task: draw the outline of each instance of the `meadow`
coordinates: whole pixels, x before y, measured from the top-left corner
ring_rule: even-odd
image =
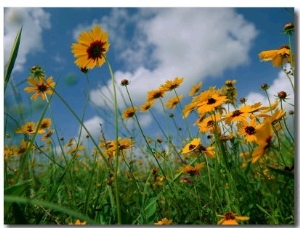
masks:
[[[203,82],[193,85],[188,94],[191,103],[182,105],[183,95],[177,93],[177,89],[186,78],[175,76],[173,80],[167,80],[156,89],[145,92],[147,96],[145,103],[137,108],[130,94],[130,81],[124,79],[120,82],[115,82],[114,69],[106,55],[110,48],[109,35],[98,25],[89,30],[79,34],[78,42],[70,45],[75,58],[75,63],[81,70],[84,78],[88,80],[89,72],[108,67],[113,84],[114,108],[112,114],[114,118],[113,126],[115,134],[112,138],[99,126],[101,138],[94,138],[83,123],[84,114],[75,112],[56,88],[56,83],[53,77],[46,75],[47,70],[38,65],[29,67],[28,77],[22,88],[10,85],[10,79],[22,37],[22,28],[17,34],[10,58],[5,69],[4,94],[8,85],[12,86],[17,100],[19,88],[26,91],[31,100],[41,99],[45,104],[41,117],[28,121],[14,118],[14,113],[4,108],[4,224],[66,225],[100,225],[120,224],[143,225],[214,225],[218,224],[269,225],[295,225],[294,190],[294,132],[288,128],[287,121],[294,121],[294,105],[289,102],[289,94],[282,90],[275,94],[268,94],[269,84],[260,85],[266,97],[276,96],[276,102],[264,105],[259,101],[249,104],[245,98],[239,98],[235,79],[228,79],[220,89],[211,84],[207,90],[202,90]],[[273,50],[263,50],[258,54],[263,63],[282,70],[294,90],[295,57],[291,43],[295,26],[288,22],[282,29],[288,44]],[[77,138],[65,139],[59,135],[51,109],[51,98],[57,96],[82,127]],[[145,113],[151,113],[157,128],[161,130],[161,137],[152,138],[145,132],[140,123],[140,118]],[[116,87],[116,83],[120,84],[131,102],[127,108],[122,110],[118,107]],[[152,111],[153,104],[160,105],[165,115],[166,123],[175,127],[176,131],[170,131],[158,121]],[[132,120],[135,134],[129,129],[126,137],[120,134],[123,128],[123,121]],[[162,99],[167,93],[172,94],[172,98],[166,101]],[[182,116],[180,124],[173,116]],[[195,120],[193,124],[188,123],[189,117]]]

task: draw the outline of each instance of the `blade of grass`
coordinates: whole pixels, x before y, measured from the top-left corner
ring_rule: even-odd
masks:
[[[4,78],[4,93],[6,90],[6,88],[10,78],[11,73],[14,67],[15,61],[16,60],[19,48],[21,36],[22,30],[22,26],[21,28],[18,32],[14,42],[10,57],[8,63],[5,73]]]

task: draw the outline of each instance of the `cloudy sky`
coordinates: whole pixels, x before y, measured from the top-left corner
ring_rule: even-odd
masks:
[[[288,11],[293,12],[293,8],[286,9],[281,7],[277,8],[209,8],[185,7],[173,8],[169,7],[159,8],[108,8],[13,8],[5,7],[4,12],[4,64],[7,62],[14,39],[21,25],[23,29],[18,57],[13,71],[10,85],[5,93],[6,110],[14,113],[14,117],[22,124],[28,121],[38,121],[44,104],[41,100],[30,101],[30,95],[23,92],[27,84],[26,80],[31,66],[38,65],[43,67],[47,76],[52,76],[57,83],[56,89],[80,118],[85,113],[83,118],[86,126],[94,136],[100,135],[100,122],[106,134],[113,137],[112,90],[110,75],[106,64],[89,72],[88,78],[76,67],[70,46],[76,41],[80,32],[91,29],[96,23],[109,33],[110,49],[107,55],[113,69],[118,85],[124,78],[130,81],[128,88],[135,106],[139,106],[146,101],[147,91],[158,88],[160,84],[178,77],[184,77],[184,82],[176,91],[185,97],[184,104],[189,101],[188,93],[192,85],[203,81],[203,90],[215,85],[219,89],[227,79],[237,79],[238,98],[245,97],[251,103],[260,101],[267,105],[266,98],[260,89],[261,84],[266,83],[270,85],[270,96],[273,101],[278,92],[283,90],[290,94],[290,102],[293,103],[293,91],[286,77],[279,68],[273,68],[270,62],[259,62],[258,53],[265,50],[276,49],[288,42],[288,38],[281,33],[284,25],[295,20]],[[59,136],[69,138],[78,136],[79,124],[59,98],[52,96],[51,109]],[[151,136],[159,136],[159,129],[149,112],[139,115],[142,126]],[[128,107],[129,102],[125,87],[118,86],[118,103],[121,111]],[[163,111],[158,104],[152,111],[164,125]],[[127,135],[135,126],[131,121],[125,121],[126,129],[122,127],[121,134]],[[179,113],[176,117],[179,125],[185,127]],[[87,95],[91,100],[86,107]],[[48,112],[45,116],[50,117],[52,113]]]

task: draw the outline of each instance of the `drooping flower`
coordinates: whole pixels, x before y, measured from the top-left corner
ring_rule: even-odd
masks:
[[[251,159],[251,163],[255,163],[256,162],[265,154],[269,151],[271,144],[272,136],[273,134],[271,120],[267,118],[266,118],[263,124],[264,124],[264,127],[261,127],[259,132],[257,134],[257,139],[259,139],[255,142],[258,144],[258,147],[253,151]]]
[[[135,107],[129,107],[123,111],[123,115],[122,115],[124,119],[128,119],[133,117],[135,114],[137,110],[137,108]]]
[[[108,36],[107,32],[103,31],[100,26],[96,25],[89,31],[91,32],[86,31],[82,32],[79,36],[77,43],[72,44],[72,51],[76,59],[75,63],[78,67],[88,69],[92,69],[97,66],[97,67],[101,67],[105,61],[106,54],[108,50],[110,45],[108,40]]]
[[[238,224],[237,220],[242,221],[246,221],[250,219],[248,216],[238,216],[234,214],[236,213],[228,212],[223,215],[216,215],[222,218],[217,224],[220,225],[238,225],[239,223]]]
[[[167,80],[163,85],[162,83],[161,88],[165,91],[169,91],[173,90],[178,87],[179,87],[179,85],[183,82],[184,78],[183,77],[181,78],[176,77],[173,81],[171,80]]]
[[[52,77],[50,77],[46,80],[47,79],[43,76],[42,76],[38,78],[28,77],[28,82],[31,86],[32,87],[27,87],[24,89],[27,93],[31,93],[34,92],[30,99],[33,100],[38,99],[36,98],[40,95],[43,101],[44,100],[46,99],[46,94],[47,94],[51,95],[53,92],[52,88],[53,89],[55,85],[55,82],[54,82]]]
[[[170,225],[171,224],[173,220],[171,218],[170,220],[166,218],[163,218],[163,219],[159,221],[156,223],[153,224],[158,225]]]
[[[167,108],[174,109],[176,105],[180,102],[183,96],[184,95],[179,95],[178,97],[176,96],[168,100],[165,105]]]
[[[279,67],[283,66],[284,63],[290,62],[290,47],[286,45],[282,45],[279,49],[263,51],[260,53],[259,54],[259,58],[263,61],[272,61],[273,66],[275,67]]]

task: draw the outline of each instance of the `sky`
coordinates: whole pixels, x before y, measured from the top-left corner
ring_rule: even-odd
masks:
[[[118,104],[121,111],[130,105],[125,87],[118,86],[123,78],[130,81],[128,88],[135,106],[139,106],[146,102],[147,91],[157,88],[167,80],[172,80],[176,77],[184,77],[184,81],[177,91],[184,96],[183,105],[189,102],[188,92],[195,83],[203,82],[203,90],[213,86],[219,88],[228,80],[237,80],[238,99],[244,97],[252,104],[259,101],[267,106],[267,100],[260,88],[261,84],[266,83],[270,85],[269,94],[273,102],[278,92],[283,90],[289,94],[290,102],[293,103],[294,97],[292,89],[286,77],[279,68],[273,68],[270,62],[261,62],[257,54],[264,50],[277,49],[288,42],[287,37],[281,34],[284,24],[295,21],[288,11],[293,12],[293,8],[273,7],[236,8],[220,7],[124,7],[78,8],[58,7],[32,8],[23,7],[19,8],[5,7],[3,12],[4,24],[4,66],[7,61],[17,32],[22,25],[22,36],[17,60],[10,79],[18,93],[18,99],[10,84],[5,94],[5,112],[11,113],[20,124],[30,121],[37,121],[43,110],[45,102],[39,99],[35,101],[30,100],[31,95],[24,92],[30,67],[37,65],[43,67],[47,76],[52,76],[57,84],[56,89],[80,118],[84,115],[84,123],[87,128],[96,138],[100,136],[100,122],[107,137],[113,139],[114,135],[111,79],[107,64],[89,71],[88,76],[84,75],[74,63],[74,57],[71,51],[71,45],[76,42],[81,31],[90,30],[96,23],[109,34],[110,49],[107,53],[107,57],[113,69],[118,87]],[[64,104],[57,96],[53,96],[51,103],[51,112],[46,112],[46,117],[53,117],[59,137],[69,139],[78,137],[80,125]],[[139,114],[139,119],[143,129],[153,137],[162,137],[161,133],[150,113]],[[137,135],[137,126],[130,121],[125,121],[126,131],[121,124],[120,137],[127,137],[134,128]],[[157,103],[153,112],[163,127],[166,121],[161,106]],[[181,127],[184,127],[184,122],[178,113],[175,117]],[[9,133],[13,134],[14,123],[10,121]],[[175,94],[165,96],[165,102]],[[87,105],[87,95],[90,99]],[[195,121],[191,119],[190,126]],[[288,106],[288,110],[293,108]]]

